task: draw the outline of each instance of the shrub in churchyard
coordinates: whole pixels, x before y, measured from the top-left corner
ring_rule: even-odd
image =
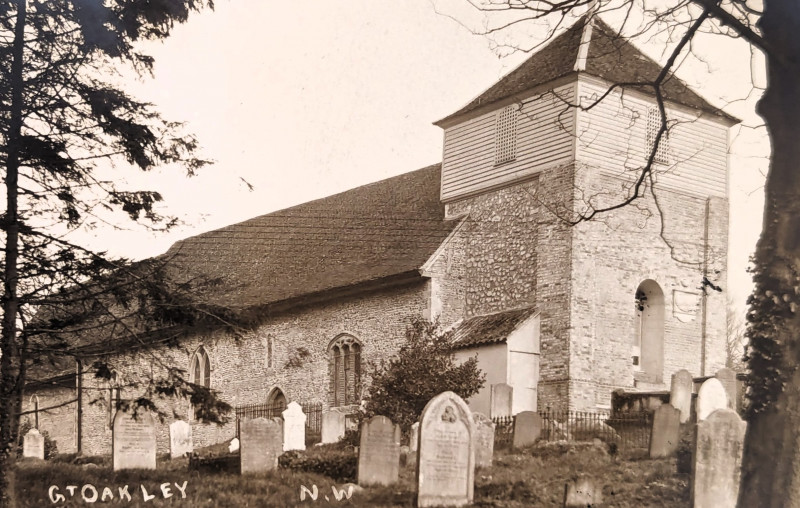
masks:
[[[407,328],[404,342],[395,356],[372,365],[371,382],[365,396],[365,402],[361,415],[362,419],[378,415],[386,416],[401,426],[403,433],[407,435],[412,424],[417,421],[428,401],[441,392],[452,391],[467,401],[484,386],[486,376],[478,367],[476,356],[462,363],[456,361],[452,344],[452,334],[448,331],[443,331],[438,323],[418,319],[411,322]]]

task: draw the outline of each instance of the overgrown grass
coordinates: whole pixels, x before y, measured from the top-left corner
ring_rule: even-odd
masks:
[[[389,487],[372,487],[354,493],[351,499],[336,500],[332,487],[342,490],[343,484],[318,474],[279,470],[265,474],[241,476],[222,473],[188,472],[186,459],[175,461],[160,461],[156,471],[123,471],[115,473],[107,466],[83,466],[65,463],[20,463],[16,469],[16,493],[20,507],[67,506],[88,506],[79,493],[83,485],[92,484],[100,495],[106,486],[114,490],[115,500],[106,504],[125,506],[224,507],[356,506],[365,507],[413,507],[415,502],[413,465],[402,468],[399,483]],[[565,481],[581,476],[591,477],[603,492],[605,506],[628,507],[680,507],[689,505],[688,475],[677,475],[674,459],[650,460],[635,456],[610,457],[600,448],[568,446],[530,449],[517,452],[501,451],[496,453],[494,467],[477,470],[475,476],[475,507],[540,507],[561,506]],[[48,497],[48,488],[55,484],[68,500],[54,505]],[[300,500],[301,485],[313,492],[313,485],[317,486],[317,500]],[[117,489],[127,484],[132,500],[120,504]],[[159,486],[168,482],[173,497],[165,500]],[[142,497],[141,484],[155,498],[145,503]],[[186,499],[172,484],[186,482]],[[66,485],[76,485],[75,497],[69,499]]]

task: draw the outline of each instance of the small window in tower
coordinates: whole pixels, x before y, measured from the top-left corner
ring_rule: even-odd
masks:
[[[495,163],[497,165],[515,160],[516,156],[517,121],[518,111],[517,105],[510,105],[498,111],[496,115]]]
[[[647,113],[645,159],[649,160],[650,155],[652,152],[657,136],[662,124],[660,110],[656,107],[650,107]],[[666,130],[662,135],[659,141],[653,160],[654,163],[668,164],[670,148],[669,143],[669,130]]]

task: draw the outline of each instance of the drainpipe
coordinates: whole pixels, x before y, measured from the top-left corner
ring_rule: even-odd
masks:
[[[82,364],[80,359],[76,357],[76,399],[77,403],[76,418],[76,451],[78,455],[82,455],[82,375]]]
[[[707,294],[706,285],[701,283],[702,292],[701,297],[702,314],[701,331],[701,376],[706,376],[707,326]],[[703,260],[702,269],[703,282],[708,275],[709,236],[710,208],[710,198],[707,198],[705,203],[704,222]]]

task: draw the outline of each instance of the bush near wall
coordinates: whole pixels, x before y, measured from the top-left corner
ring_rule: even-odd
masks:
[[[338,443],[328,445],[316,446],[303,451],[297,450],[286,452],[279,457],[279,467],[296,472],[308,472],[321,474],[340,482],[354,482],[356,479],[358,463],[358,455],[354,448]]]

